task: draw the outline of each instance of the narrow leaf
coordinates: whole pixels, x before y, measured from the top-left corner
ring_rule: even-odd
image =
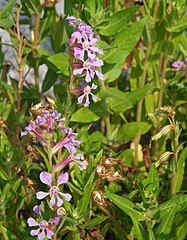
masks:
[[[145,217],[141,211],[141,209],[136,206],[136,205],[126,198],[119,196],[115,194],[112,194],[108,192],[105,193],[105,194],[110,200],[111,201],[117,206],[124,212],[133,219],[135,219],[139,221],[141,221],[145,220]]]

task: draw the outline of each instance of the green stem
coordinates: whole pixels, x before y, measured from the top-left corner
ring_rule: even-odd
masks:
[[[34,30],[34,36],[32,44],[33,50],[33,56],[35,59],[37,59],[37,50],[36,50],[38,46],[39,31],[40,23],[40,13],[37,13],[35,17]],[[35,82],[35,87],[38,93],[39,93],[39,78],[38,65],[37,60],[36,60],[35,69],[35,78],[34,76]]]
[[[175,193],[176,194],[177,175],[180,174],[178,171],[177,167],[178,163],[178,154],[179,138],[180,132],[178,126],[178,125],[175,120],[173,116],[172,118],[172,121],[174,130],[173,141],[173,150],[174,154],[172,166],[172,172],[173,170],[171,181],[171,195],[172,197]]]
[[[166,69],[168,61],[168,56],[164,55],[163,54],[162,61],[162,69],[161,73],[162,75],[161,77],[160,88],[158,100],[158,105],[157,105],[159,109],[162,105],[163,99],[164,84],[166,73]]]
[[[147,75],[147,71],[149,67],[149,57],[151,50],[152,45],[150,43],[147,48],[146,54],[145,56],[144,67],[139,88],[143,88],[145,85]],[[141,137],[141,133],[138,133],[135,138],[135,147],[134,162],[134,166],[138,166],[138,147]],[[137,105],[137,109],[136,120],[138,122],[140,122],[142,117],[142,112],[143,100],[140,100]]]

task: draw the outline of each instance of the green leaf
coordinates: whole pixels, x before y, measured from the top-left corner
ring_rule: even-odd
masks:
[[[151,91],[155,88],[152,86],[144,86],[146,87],[136,89],[130,92],[126,93],[128,98],[134,105],[143,98],[150,92],[153,92]]]
[[[5,28],[3,29],[7,29],[11,27],[14,23],[14,19],[12,15],[8,15],[6,18],[2,19],[0,19],[0,27]]]
[[[144,42],[145,40],[146,45],[153,43],[155,41],[155,37],[156,33],[155,34],[155,29],[152,17],[150,16],[145,16],[145,28],[143,32]]]
[[[141,36],[144,26],[145,22],[144,18],[139,21],[129,26],[126,26],[123,30],[116,34],[115,42],[114,43],[114,47],[117,47],[112,49],[111,49],[105,57],[104,60],[108,63],[119,63],[123,64],[126,58],[133,50],[138,41]]]
[[[80,228],[91,228],[101,223],[107,219],[109,218],[104,216],[103,216],[99,216],[97,217],[93,219],[92,219],[84,224],[79,225]]]
[[[174,49],[174,43],[171,41],[167,40],[163,43],[162,48],[162,52],[167,53],[165,54],[171,55],[173,53]]]
[[[12,10],[14,6],[15,8],[15,5],[17,1],[18,0],[9,0],[9,1],[0,11],[0,19],[5,17],[11,14],[10,13]],[[0,21],[1,23],[1,19]]]
[[[69,76],[69,55],[64,53],[59,53],[57,54],[56,54],[47,58],[48,61],[53,64],[55,68],[57,68],[60,72],[61,73],[67,76]]]
[[[4,163],[0,161],[0,177],[5,180],[9,180],[7,179],[9,178],[7,172],[6,165],[2,164]]]
[[[137,133],[144,134],[150,130],[151,126],[151,125],[146,122],[128,122],[130,123],[125,123],[119,130],[117,136],[117,141],[121,142],[126,143],[133,139],[137,134]]]
[[[104,109],[100,103],[95,103],[97,104],[92,104],[89,108],[87,107],[83,107],[81,108],[72,115],[71,120],[73,122],[78,122],[87,123],[94,122],[98,120],[102,117],[103,117],[107,114],[105,109]]]
[[[138,240],[142,240],[146,239],[145,235],[146,235],[144,230],[141,224],[139,224],[141,223],[137,221],[136,218],[132,218],[133,226]]]
[[[178,195],[172,196],[174,197],[165,202],[160,204],[156,209],[155,207],[154,214],[155,214],[159,212],[160,212],[161,217],[162,217],[166,216],[171,209],[175,209],[175,213],[179,212],[185,209],[187,209],[187,194],[183,194],[185,195]]]
[[[177,227],[176,232],[177,240],[185,240],[186,239],[187,231],[187,218],[186,221],[184,216],[184,222],[183,220],[181,225]]]
[[[77,204],[77,208],[78,216],[85,214],[87,211],[88,205],[90,201],[91,195],[96,185],[96,180],[94,180],[95,175],[95,171],[93,171],[88,180],[84,188],[84,192],[82,197],[78,205]]]
[[[176,181],[176,185],[175,189],[176,193],[180,191],[183,181],[183,177],[185,168],[185,161],[187,158],[187,147],[185,147],[182,151],[179,157],[179,159],[177,165],[177,172]]]
[[[110,200],[111,201],[117,206],[124,212],[133,219],[140,221],[144,221],[145,219],[145,217],[141,211],[142,210],[138,207],[136,205],[126,198],[119,196],[118,195],[107,192],[105,192],[105,194]]]
[[[44,56],[48,57],[52,54],[50,52],[43,48],[38,48],[36,49],[37,51],[40,55],[40,56]]]
[[[168,234],[171,232],[171,229],[173,222],[175,214],[175,207],[172,208],[168,210],[170,211],[167,211],[167,215],[165,215],[162,219],[161,217],[161,221],[156,231],[156,237],[160,235],[161,234],[167,235]]]
[[[143,184],[146,190],[144,191],[153,192],[157,192],[157,191],[159,188],[159,175],[156,167],[155,164],[152,164],[146,179],[143,182]]]
[[[42,85],[42,92],[46,92],[47,91],[53,86],[57,79],[57,74],[53,71],[50,69],[49,68],[46,74],[45,78]]]
[[[119,62],[115,63],[117,64],[110,64],[104,63],[106,64],[102,67],[102,71],[105,77],[105,82],[107,82],[107,83],[115,81],[120,75],[122,71],[122,69],[123,63]]]
[[[128,94],[124,93],[116,88],[109,88],[106,90],[101,90],[100,95],[101,98],[104,99],[105,99],[106,105],[108,109],[114,112],[122,112],[129,109],[133,107],[133,105],[132,103],[127,96],[127,95]]]
[[[146,223],[148,231],[149,236],[149,240],[156,240],[154,235],[153,228],[149,222],[147,221]]]
[[[103,35],[108,36],[112,34],[114,34],[123,29],[134,16],[137,11],[139,8],[139,6],[134,6],[117,12],[111,16],[108,20],[108,24],[105,26],[101,28],[100,33]]]
[[[45,153],[44,153],[43,149],[42,149],[39,147],[35,146],[35,147],[39,153],[43,158],[45,162],[46,166],[48,170],[49,171],[50,171],[50,167],[49,160]]]
[[[17,237],[6,228],[2,225],[0,225],[0,232],[3,234],[4,240],[17,240]]]

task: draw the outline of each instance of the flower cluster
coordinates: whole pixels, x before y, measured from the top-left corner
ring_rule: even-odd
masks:
[[[179,60],[174,62],[172,65],[172,71],[178,72],[182,72],[180,71],[184,72],[184,75],[187,75],[187,59],[186,57],[184,61]]]
[[[63,147],[68,151],[69,155],[68,160],[66,159],[59,163],[57,167],[58,171],[63,169],[69,162],[73,162],[78,165],[81,169],[85,167],[85,161],[79,161],[83,159],[83,155],[81,154],[75,155],[76,153],[76,148],[80,148],[80,141],[76,140],[77,134],[78,133],[74,133],[72,129],[67,127],[64,127],[63,123],[66,121],[65,118],[61,118],[61,114],[55,110],[51,112],[47,110],[43,109],[41,111],[41,115],[37,116],[37,118],[29,124],[21,134],[21,136],[25,136],[29,133],[31,136],[36,137],[39,142],[48,150],[49,149],[51,150],[52,154],[56,154],[58,150],[62,149]],[[54,130],[59,129],[63,135],[62,139],[54,145],[55,140],[54,139]]]
[[[30,236],[38,236],[38,239],[41,240],[45,239],[47,237],[48,239],[52,239],[53,235],[54,235],[54,231],[51,230],[55,227],[52,226],[58,225],[60,221],[60,218],[66,213],[64,209],[62,208],[60,208],[58,209],[61,211],[58,211],[57,216],[54,218],[49,219],[48,221],[44,220],[42,215],[41,212],[41,206],[35,205],[37,206],[34,206],[33,210],[37,215],[38,220],[37,222],[34,218],[30,218],[27,220],[27,224],[31,227],[38,227],[37,229],[31,230],[30,234],[32,235]],[[60,210],[63,209],[63,210],[64,211]]]
[[[50,172],[42,171],[39,176],[41,183],[48,185],[49,190],[45,192],[43,191],[38,191],[36,194],[36,199],[41,200],[50,197],[49,206],[55,215],[56,216],[48,221],[43,219],[40,206],[36,206],[32,209],[38,216],[39,220],[34,220],[36,219],[30,218],[26,221],[30,227],[36,227],[38,228],[30,231],[31,236],[38,236],[38,240],[42,240],[46,238],[51,239],[55,233],[54,232],[55,227],[54,226],[59,224],[61,216],[65,214],[65,212],[62,207],[64,201],[70,201],[72,197],[69,193],[62,193],[61,186],[69,181],[69,176],[67,172],[63,173],[56,179],[56,172],[60,171],[71,162],[75,162],[81,170],[85,168],[85,161],[83,161],[83,154],[76,153],[76,148],[80,146],[80,141],[76,140],[77,134],[73,132],[73,130],[64,126],[65,118],[61,118],[61,114],[55,110],[51,111],[45,109],[41,109],[40,113],[25,129],[20,135],[23,136],[29,134],[35,138],[41,143],[48,154],[50,159],[55,155],[54,159],[57,159],[55,153],[64,147],[67,151],[67,158],[65,159],[50,167]],[[59,142],[55,143],[54,135],[56,128],[62,133],[63,137]],[[50,163],[52,165],[52,160]]]
[[[97,47],[96,48],[96,43],[98,40],[98,38],[94,38],[94,33],[92,28],[88,25],[82,23],[80,19],[77,19],[73,16],[68,16],[67,19],[69,21],[69,25],[71,26],[75,26],[76,28],[72,35],[71,36],[69,43],[70,50],[72,51],[73,57],[77,60],[73,64],[74,69],[73,74],[79,76],[83,76],[81,75],[85,74],[85,82],[86,86],[83,88],[79,89],[80,93],[84,93],[78,98],[78,104],[84,103],[83,102],[85,98],[84,106],[88,107],[90,103],[89,98],[90,94],[94,102],[96,102],[97,98],[94,94],[91,93],[91,89],[92,91],[98,87],[93,82],[91,86],[87,85],[93,80],[96,75],[99,79],[104,80],[104,75],[97,69],[103,65],[103,61],[98,58],[96,54],[103,54],[103,51]]]

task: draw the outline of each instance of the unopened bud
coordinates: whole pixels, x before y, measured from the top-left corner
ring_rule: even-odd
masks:
[[[162,153],[158,160],[155,164],[155,165],[157,168],[161,165],[167,161],[171,154],[172,156],[173,152],[166,151],[168,152],[164,152],[163,155]]]
[[[163,127],[160,132],[159,132],[155,135],[151,137],[153,138],[151,138],[153,141],[157,140],[161,137],[166,135],[170,132],[172,131],[173,127],[172,125],[167,125]]]
[[[62,207],[59,207],[57,210],[57,215],[60,216],[65,215],[66,214],[66,210]]]

